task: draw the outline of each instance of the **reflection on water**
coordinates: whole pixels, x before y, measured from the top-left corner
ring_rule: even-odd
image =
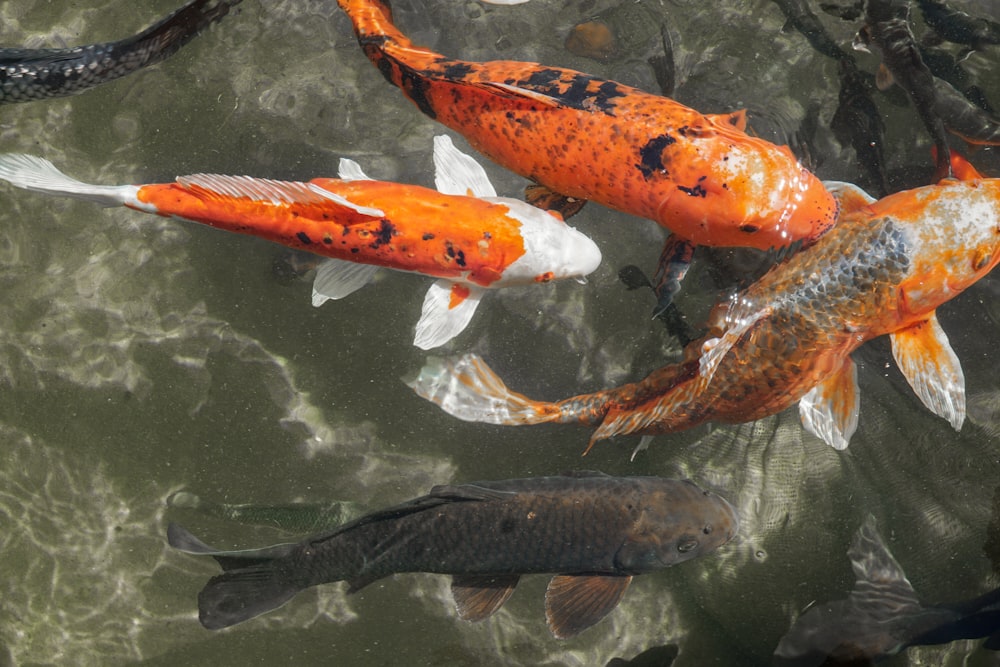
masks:
[[[329,308],[312,309],[308,282],[279,283],[270,274],[275,249],[262,242],[123,210],[108,211],[4,188],[0,215],[0,534],[7,590],[0,611],[0,638],[13,663],[192,664],[299,663],[469,665],[601,664],[658,646],[677,645],[676,665],[766,664],[779,639],[810,601],[843,599],[854,585],[845,549],[866,514],[875,514],[888,546],[924,600],[965,600],[997,586],[994,497],[1000,475],[1000,383],[995,372],[1000,333],[995,278],[974,287],[938,314],[966,372],[970,410],[961,434],[923,409],[895,368],[884,340],[858,352],[862,402],[859,429],[846,452],[837,453],[803,431],[794,411],[742,426],[710,426],[659,438],[629,463],[636,438],[602,443],[581,463],[587,430],[567,426],[512,429],[456,422],[416,396],[398,379],[423,366],[424,356],[410,345],[425,285],[410,276],[391,276]],[[565,643],[550,639],[541,614],[545,577],[526,578],[506,607],[483,625],[456,620],[446,577],[418,574],[386,580],[349,599],[339,585],[318,587],[278,611],[226,632],[208,633],[195,620],[197,590],[214,567],[164,550],[162,519],[167,495],[183,487],[220,502],[270,504],[347,499],[375,508],[420,495],[437,483],[550,474],[582,466],[616,474],[686,476],[727,496],[744,517],[738,539],[711,557],[636,580],[621,605],[604,623]],[[353,157],[384,178],[431,185],[431,137],[442,130],[417,112],[365,59],[333,0],[275,3],[244,0],[238,10],[165,63],[77,97],[0,108],[0,149],[41,155],[87,182],[155,182],[198,171],[299,179],[334,175],[339,156]],[[551,399],[633,380],[675,358],[679,348],[649,316],[654,304],[648,290],[626,291],[615,276],[626,263],[653,270],[663,231],[591,204],[572,221],[600,245],[606,261],[585,286],[557,285],[500,295],[445,352],[478,352],[511,385],[528,395]],[[837,103],[837,63],[815,54],[772,2],[667,0],[654,6],[670,25],[678,100],[709,113],[747,106],[753,127],[771,141],[797,141],[809,109],[818,174],[825,179],[857,180],[853,154],[828,128]],[[465,59],[515,58],[565,65],[656,91],[655,75],[645,60],[659,49],[657,34],[633,53],[599,62],[566,53],[562,44],[569,27],[616,4],[539,1],[507,8],[457,1],[399,0],[396,19],[416,42]],[[17,0],[0,5],[4,45],[56,46],[121,38],[177,8],[180,0],[94,0],[88,4]],[[892,174],[929,166],[927,138],[912,108],[875,96],[887,125],[885,156]],[[678,299],[695,326],[719,294],[718,275],[697,259]],[[206,517],[196,532],[220,547],[251,547],[282,540],[267,528],[249,529]],[[891,664],[988,663],[973,641],[912,649]],[[996,49],[973,53],[963,64],[995,104],[1000,84]],[[857,26],[819,13],[833,38],[846,49]],[[517,193],[525,182],[489,164],[498,192]],[[973,158],[990,176],[999,174],[994,150],[984,149]],[[872,73],[877,62],[861,53],[858,66]]]

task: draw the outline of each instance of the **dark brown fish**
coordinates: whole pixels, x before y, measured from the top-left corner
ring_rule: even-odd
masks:
[[[163,60],[173,54],[212,23],[218,21],[243,0],[192,0],[183,7],[140,33],[120,41],[65,48],[38,49],[0,48],[0,104],[23,102],[76,94],[103,83],[111,81]]]
[[[173,523],[168,530],[169,544],[188,553],[213,555],[225,571],[210,580],[199,596],[199,619],[206,628],[220,630],[281,606],[304,588],[345,579],[350,594],[377,580],[401,572],[428,572],[454,575],[452,589],[460,618],[477,622],[490,616],[508,599],[522,574],[555,574],[546,592],[546,613],[550,630],[557,638],[571,637],[600,620],[617,605],[634,575],[661,569],[712,551],[730,540],[738,529],[737,513],[724,499],[689,482],[651,477],[611,477],[601,473],[585,472],[561,476],[482,482],[456,486],[436,486],[426,496],[368,515],[335,530],[300,542],[247,551],[221,551],[213,549]]]

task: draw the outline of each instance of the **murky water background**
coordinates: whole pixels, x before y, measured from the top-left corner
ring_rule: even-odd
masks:
[[[427,280],[398,273],[320,310],[311,307],[309,281],[282,284],[270,269],[282,250],[261,241],[132,212],[52,199],[3,187],[0,196],[0,662],[15,664],[108,664],[598,665],[665,643],[678,647],[677,665],[764,664],[795,615],[808,603],[845,597],[853,582],[845,549],[864,516],[872,512],[918,593],[929,603],[969,598],[999,585],[995,496],[1000,492],[1000,281],[987,279],[941,310],[940,318],[966,370],[971,415],[960,434],[922,408],[894,367],[886,340],[858,352],[863,412],[849,450],[838,454],[801,430],[795,410],[750,425],[705,427],[657,439],[630,463],[635,438],[603,443],[581,461],[588,432],[570,426],[510,429],[457,422],[411,393],[399,379],[418,370],[425,356],[410,344]],[[290,539],[277,531],[237,526],[165,507],[165,498],[181,487],[216,501],[274,503],[344,498],[376,508],[421,494],[437,483],[553,474],[572,468],[692,478],[721,490],[743,513],[741,535],[715,555],[636,580],[617,611],[573,641],[553,640],[543,619],[544,577],[529,577],[497,617],[476,626],[455,619],[445,576],[403,575],[377,583],[349,598],[337,584],[307,591],[277,612],[217,634],[202,629],[196,620],[196,594],[216,566],[165,549],[165,520],[179,520],[218,546],[249,547]],[[77,97],[0,108],[0,150],[40,154],[80,180],[112,184],[155,182],[198,171],[300,179],[334,175],[339,156],[353,157],[374,177],[431,185],[431,138],[444,130],[419,114],[364,58],[334,0],[244,1],[237,11],[162,65]],[[591,204],[573,221],[604,250],[605,262],[586,287],[570,283],[490,295],[450,351],[477,351],[516,391],[554,399],[638,378],[675,357],[679,349],[650,316],[652,295],[624,290],[615,272],[629,262],[652,271],[663,231]],[[650,4],[674,38],[679,100],[708,113],[746,106],[756,131],[777,142],[810,143],[817,172],[825,179],[857,180],[853,158],[826,128],[838,100],[837,67],[789,29],[776,5],[764,0],[664,0]],[[395,2],[397,22],[416,41],[458,58],[535,60],[567,66],[656,90],[647,58],[658,46],[655,38],[622,58],[602,63],[567,54],[561,43],[570,25],[614,5],[615,1],[536,0],[513,9],[453,0]],[[8,1],[0,3],[4,46],[61,46],[123,38],[180,6],[181,0]],[[913,110],[882,98],[890,173],[914,180],[930,166],[927,137]],[[915,649],[890,664],[997,664],[996,656],[961,641],[943,649]],[[705,258],[689,275],[681,303],[696,323],[718,292]],[[993,48],[964,63],[996,105],[1000,100],[1000,50]],[[499,192],[516,195],[525,182],[488,164]],[[823,23],[846,49],[857,26],[822,15]],[[1000,174],[993,150],[973,158],[990,175]],[[875,58],[861,55],[861,67],[873,72]],[[800,128],[809,113],[819,129]]]

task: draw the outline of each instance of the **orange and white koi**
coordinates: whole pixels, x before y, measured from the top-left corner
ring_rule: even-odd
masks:
[[[426,296],[414,343],[425,350],[445,343],[466,327],[486,289],[584,277],[598,267],[602,253],[588,237],[568,225],[558,216],[517,200],[498,197],[480,164],[455,148],[447,137],[434,138],[437,191],[422,187],[368,179],[354,161],[341,159],[340,179],[319,178],[306,182],[290,182],[248,177],[201,174],[180,177],[171,184],[104,186],[81,183],[65,175],[44,159],[18,154],[0,155],[0,178],[18,187],[207,224],[224,230],[257,236],[283,245],[331,258],[318,269],[312,298],[315,305],[348,295],[366,284],[380,267],[438,277]]]
[[[380,0],[337,0],[351,20],[363,51],[389,81],[397,86],[425,114],[462,134],[472,146],[503,166],[565,196],[597,202],[621,211],[656,221],[695,245],[746,246],[764,249],[786,246],[797,240],[812,243],[836,222],[837,203],[820,182],[795,159],[790,150],[745,134],[745,113],[703,115],[670,99],[568,69],[515,61],[471,62],[453,60],[415,45],[393,25],[388,5]]]
[[[623,434],[659,434],[687,429],[709,421],[741,423],[772,415],[798,402],[804,427],[837,449],[845,449],[857,424],[860,397],[851,352],[867,340],[889,333],[896,363],[924,405],[959,430],[965,418],[964,379],[961,366],[935,316],[935,309],[987,274],[1000,260],[1000,178],[983,178],[966,166],[956,170],[972,180],[946,179],[935,185],[898,193],[876,201],[851,184],[827,184],[837,193],[844,211],[837,226],[810,248],[796,254],[712,312],[709,335],[687,346],[683,362],[659,369],[639,382],[554,402],[536,401],[509,391],[481,359],[473,355],[428,364],[411,385],[417,393],[463,420],[514,425],[548,422],[577,423],[598,427],[590,442]]]

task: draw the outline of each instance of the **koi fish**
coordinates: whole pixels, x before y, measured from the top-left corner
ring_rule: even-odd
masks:
[[[193,0],[180,9],[138,34],[120,41],[65,48],[30,49],[14,48],[0,48],[0,104],[23,102],[77,94],[102,83],[109,82],[164,60],[172,55],[211,24],[227,15],[231,9],[243,0]]]
[[[346,296],[367,284],[380,266],[439,278],[427,293],[413,343],[424,350],[441,345],[465,329],[486,289],[532,284],[567,278],[581,278],[597,269],[602,253],[588,237],[565,224],[559,216],[517,200],[498,197],[480,164],[454,147],[449,137],[439,136],[433,141],[438,191],[418,186],[371,180],[351,160],[341,159],[340,179],[318,178],[308,182],[288,182],[239,176],[201,174],[179,177],[174,183],[114,186],[88,185],[64,175],[45,159],[16,154],[0,154],[0,178],[21,188],[197,222],[228,231],[253,235],[283,245],[331,258],[318,269],[313,290],[313,305]]]
[[[856,578],[855,587],[847,599],[826,603],[810,608],[792,626],[780,642],[775,652],[775,664],[801,666],[870,664],[876,660],[896,654],[910,646],[939,645],[962,639],[988,638],[983,645],[987,649],[1000,650],[1000,588],[974,599],[947,605],[923,605],[901,567],[890,552],[877,528],[874,518],[869,516],[858,530],[848,552]]]
[[[851,352],[869,339],[890,334],[894,357],[904,376],[926,407],[959,430],[965,418],[964,378],[960,364],[937,320],[934,310],[986,275],[1000,260],[1000,179],[980,177],[968,164],[954,169],[971,180],[948,179],[934,185],[897,193],[876,201],[854,185],[827,183],[840,199],[843,212],[838,225],[813,246],[794,255],[713,310],[707,336],[686,346],[683,361],[657,370],[639,382],[554,402],[536,401],[510,391],[477,355],[430,362],[409,386],[459,419],[499,424],[576,423],[597,427],[589,442],[632,433],[651,435],[687,429],[709,421],[742,423],[772,415],[798,402],[804,427],[835,448],[845,449],[858,423],[859,393]]]
[[[452,60],[414,44],[393,25],[389,6],[381,0],[337,0],[351,20],[360,45],[373,64],[425,114],[462,134],[472,146],[503,166],[555,192],[580,200],[591,200],[617,210],[657,221],[684,241],[697,245],[742,246],[764,249],[787,246],[797,240],[812,243],[836,223],[837,203],[820,182],[794,158],[790,150],[745,134],[745,111],[707,116],[667,98],[568,69],[514,61],[471,62]]]
[[[546,614],[550,630],[558,639],[574,636],[614,610],[634,576],[665,568],[710,552],[728,542],[738,530],[738,514],[728,502],[691,482],[651,477],[612,477],[592,471],[561,476],[482,482],[434,487],[426,496],[360,518],[336,530],[295,543],[244,551],[220,551],[209,547],[182,528],[171,524],[167,532],[170,545],[185,552],[214,556],[225,572],[211,579],[199,595],[199,619],[208,630],[229,627],[279,607],[307,587],[346,580],[351,594],[384,577],[403,572],[427,572],[453,575],[452,590],[460,618],[474,622],[488,618],[506,602],[523,574],[556,574],[546,592]]]
[[[940,0],[917,0],[925,22],[940,38],[956,44],[963,44],[974,50],[978,50],[990,45],[1000,44],[1000,24],[987,18],[976,17],[952,8]]]

